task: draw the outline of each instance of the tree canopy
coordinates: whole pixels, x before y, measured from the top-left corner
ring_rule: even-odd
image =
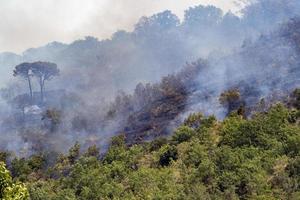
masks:
[[[55,63],[45,62],[37,61],[39,62],[27,63],[23,63],[16,66],[13,72],[14,72],[14,76],[20,76],[28,80],[30,92],[31,100],[32,100],[33,95],[32,90],[31,77],[35,77],[38,78],[38,82],[40,86],[41,102],[43,102],[44,98],[45,81],[50,81],[53,77],[58,76],[60,71]]]
[[[27,189],[25,185],[21,183],[14,183],[11,177],[9,172],[6,168],[5,164],[1,161],[0,164],[0,199],[9,200],[28,200],[29,198],[29,194]]]
[[[27,184],[31,200],[58,199],[152,199],[273,199],[299,199],[300,195],[300,156],[300,111],[295,104],[291,104],[287,107],[282,104],[275,104],[262,113],[256,113],[253,117],[246,119],[236,113],[232,113],[222,121],[218,121],[214,116],[205,116],[200,113],[191,114],[170,138],[159,138],[155,140],[127,146],[125,135],[120,135],[112,138],[108,149],[100,155],[96,146],[85,149],[78,142],[70,149],[68,153],[59,155],[48,152],[33,155],[28,158],[14,158],[10,165],[15,180],[22,180]],[[13,183],[2,163],[1,171],[4,188]],[[14,191],[22,191],[27,195],[25,188],[20,185]],[[236,96],[233,91],[226,94]],[[54,156],[56,161],[52,161]]]

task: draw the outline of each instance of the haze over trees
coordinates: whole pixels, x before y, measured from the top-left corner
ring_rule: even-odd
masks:
[[[180,21],[177,16],[168,10],[140,19],[132,32],[118,31],[109,40],[100,40],[90,36],[67,45],[55,42],[40,48],[30,49],[18,58],[8,54],[0,56],[5,66],[9,63],[24,61],[35,66],[31,70],[24,68],[23,78],[36,88],[38,83],[40,93],[31,91],[29,95],[24,95],[26,84],[20,84],[17,78],[10,82],[10,86],[1,90],[6,114],[1,119],[3,131],[13,136],[6,138],[0,146],[11,149],[25,147],[21,152],[30,152],[42,143],[48,148],[53,148],[58,151],[64,150],[78,140],[88,143],[100,143],[105,145],[111,136],[121,132],[137,141],[170,134],[172,129],[182,122],[183,118],[192,112],[199,111],[206,115],[214,114],[220,120],[236,109],[246,116],[250,116],[258,110],[257,103],[264,102],[264,109],[277,101],[285,101],[286,95],[299,85],[299,59],[298,42],[299,22],[297,15],[298,3],[293,0],[287,4],[263,0],[250,4],[242,10],[243,16],[237,16],[230,12],[226,13],[213,6],[196,6],[186,10],[184,18]],[[219,102],[220,95],[234,89],[238,90],[240,95],[238,100],[226,98]],[[56,110],[60,117],[59,123],[53,123],[51,118],[44,118],[49,110]],[[265,23],[265,26],[253,26],[262,17],[267,21],[278,20],[278,23]],[[30,96],[36,97],[36,105],[43,101],[43,106],[31,106]],[[35,134],[43,133],[39,140],[31,140]],[[12,140],[25,145],[6,145]],[[50,62],[35,62],[38,60],[45,60]],[[49,142],[49,137],[57,142]],[[54,77],[56,81],[48,81]],[[54,63],[58,63],[58,70]],[[56,133],[55,137],[49,133]],[[14,140],[15,135],[18,139]]]
[[[255,41],[261,34],[272,31],[293,17],[298,16],[299,2],[292,0],[287,3],[282,0],[274,2],[270,0],[263,0],[250,4],[241,11],[243,17],[239,17],[230,12],[226,13],[213,6],[196,6],[186,10],[184,19],[180,22],[178,17],[169,11],[164,11],[155,15],[142,18],[136,25],[132,32],[118,31],[110,38],[106,40],[99,40],[93,37],[87,37],[68,44],[53,42],[41,47],[28,49],[21,55],[9,56],[3,53],[2,65],[8,71],[21,62],[34,62],[40,60],[49,61],[57,64],[65,73],[61,73],[60,84],[71,89],[79,89],[84,84],[89,86],[93,92],[86,94],[93,96],[96,90],[101,97],[114,97],[118,90],[132,91],[138,82],[157,82],[161,77],[180,69],[187,62],[193,62],[198,59],[220,54],[230,54],[232,50],[240,47],[246,41]],[[72,84],[77,81],[63,81],[69,79],[74,79],[74,75],[82,80],[82,84]]]
[[[274,104],[266,112],[258,113],[250,119],[245,119],[235,111],[222,121],[217,120],[214,116],[205,116],[200,113],[193,113],[167,138],[160,138],[150,141],[128,146],[124,135],[113,137],[105,154],[101,156],[98,148],[94,145],[84,150],[78,142],[64,154],[56,154],[52,152],[47,152],[35,154],[27,158],[14,158],[9,166],[15,179],[24,181],[27,185],[30,196],[32,200],[55,199],[175,199],[298,199],[300,194],[299,182],[300,178],[299,168],[300,138],[300,110],[292,106],[288,108],[282,104]],[[8,155],[5,159],[10,160]]]
[[[18,65],[17,65],[14,70],[13,73],[14,76],[19,76],[27,80],[28,82],[29,91],[31,102],[33,97],[32,91],[32,87],[31,78],[33,74],[32,73],[31,64],[29,63],[23,63]]]
[[[54,63],[46,62],[42,62],[38,61],[40,62],[28,63],[23,63],[16,66],[14,70],[14,76],[20,76],[28,81],[31,102],[33,99],[32,78],[36,77],[40,86],[40,91],[41,103],[43,103],[44,99],[45,81],[47,81],[51,80],[54,76],[58,76],[59,74],[59,69],[58,69],[56,64]]]
[[[58,76],[59,74],[59,69],[58,69],[56,64],[55,63],[43,62],[34,62],[36,63],[32,63],[31,67],[33,75],[37,77],[39,80],[40,89],[41,97],[41,102],[45,101],[44,100],[45,81],[50,81],[54,76]]]
[[[2,171],[7,180],[2,181],[12,187],[22,182],[26,184],[22,191],[28,191],[32,200],[51,199],[228,199],[299,199],[300,113],[300,67],[300,3],[296,0],[259,0],[247,5],[238,16],[230,12],[226,13],[213,6],[197,6],[187,9],[182,20],[168,10],[140,19],[132,32],[118,31],[108,40],[100,40],[90,36],[69,44],[54,42],[43,47],[27,50],[22,56],[5,54],[0,54],[0,64],[14,65],[14,75],[25,80],[26,84],[13,78],[8,87],[0,91],[4,101],[0,101],[0,160],[6,163],[13,180],[9,176],[3,164]]]

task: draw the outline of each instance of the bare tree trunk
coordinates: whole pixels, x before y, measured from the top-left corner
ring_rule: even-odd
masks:
[[[45,79],[43,79],[42,83],[43,93],[43,98],[45,95]]]
[[[44,78],[40,77],[40,89],[41,99],[41,103],[43,103],[44,99],[44,93],[43,89],[44,85],[43,87],[44,83],[43,79]]]
[[[30,98],[32,104],[33,99],[33,95],[31,81],[30,76],[28,76],[28,82],[30,93]]]

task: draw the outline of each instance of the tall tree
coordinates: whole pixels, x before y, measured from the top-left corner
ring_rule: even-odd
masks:
[[[45,62],[34,62],[36,63],[32,63],[32,71],[34,75],[34,76],[38,77],[39,81],[41,97],[41,101],[43,102],[44,101],[44,97],[45,81],[47,81],[51,80],[54,76],[58,76],[59,74],[59,70],[56,64],[55,63]]]
[[[32,102],[33,95],[32,91],[31,76],[33,75],[32,72],[31,67],[31,63],[22,63],[18,65],[17,65],[14,70],[13,72],[13,76],[19,76],[27,80],[28,82],[29,89],[30,93],[30,98]]]

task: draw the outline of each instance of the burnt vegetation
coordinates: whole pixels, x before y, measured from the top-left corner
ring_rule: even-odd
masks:
[[[300,4],[297,0],[286,1],[261,0],[249,3],[240,13],[244,14],[239,17],[230,12],[226,13],[213,6],[198,6],[187,9],[182,21],[169,10],[147,17],[142,17],[131,32],[118,31],[110,39],[101,41],[90,36],[67,45],[55,42],[41,48],[29,49],[21,56],[10,54],[0,54],[0,64],[14,66],[9,70],[15,78],[1,91],[0,112],[0,198],[12,199],[13,194],[23,199],[41,200],[46,199],[209,199],[298,199],[300,192],[299,182],[300,144],[300,20],[298,16]]]
[[[207,67],[207,63],[203,61],[197,61],[199,62],[189,64],[181,71],[174,75],[170,75],[163,78],[159,84],[138,84],[134,91],[133,95],[125,95],[125,94],[118,96],[112,105],[110,110],[108,112],[108,117],[115,117],[119,115],[126,116],[123,127],[120,127],[119,131],[124,132],[127,137],[129,143],[140,142],[147,139],[152,139],[159,136],[167,135],[171,130],[168,130],[170,123],[184,111],[187,105],[187,100],[190,94],[195,90],[196,86],[195,78],[201,69]]]

